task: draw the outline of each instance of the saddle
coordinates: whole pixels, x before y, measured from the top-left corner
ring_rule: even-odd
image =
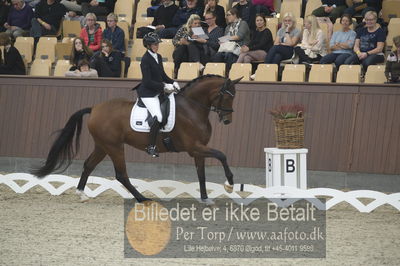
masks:
[[[150,132],[150,126],[153,122],[153,118],[150,114],[140,98],[138,98],[132,109],[130,119],[130,123],[131,127],[134,131],[141,132]],[[169,95],[162,95],[160,98],[161,107],[161,111],[163,118],[160,125],[161,132],[169,132],[173,129],[175,122],[175,98],[173,93]]]

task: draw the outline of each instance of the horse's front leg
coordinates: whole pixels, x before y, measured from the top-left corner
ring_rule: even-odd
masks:
[[[228,166],[226,157],[224,153],[218,150],[212,149],[206,146],[202,145],[198,145],[195,152],[197,156],[202,156],[204,161],[205,157],[210,157],[218,159],[221,163],[224,169],[226,178],[227,178],[227,183],[225,183],[224,187],[227,192],[230,193],[233,191],[233,187],[234,183],[233,178],[233,174]]]

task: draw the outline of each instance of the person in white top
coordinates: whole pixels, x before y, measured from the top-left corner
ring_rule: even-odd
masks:
[[[318,61],[327,54],[327,44],[326,35],[321,29],[318,22],[316,17],[312,15],[305,17],[304,24],[304,28],[303,32],[302,41],[299,46],[295,47],[295,51],[299,58],[299,63],[304,63],[309,64]]]

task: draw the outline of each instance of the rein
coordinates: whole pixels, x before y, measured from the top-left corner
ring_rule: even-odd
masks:
[[[227,94],[233,98],[235,96],[232,92],[227,89],[226,90],[227,84],[230,80],[226,79],[220,90],[218,94],[211,102],[211,106],[209,107],[192,99],[185,97],[181,94],[182,97],[198,106],[203,108],[209,111],[215,112],[222,116],[221,112],[224,112],[224,115],[234,112],[234,110],[230,108],[225,108],[220,105],[222,105],[223,95]],[[213,105],[213,104],[218,97],[218,102],[217,106]]]

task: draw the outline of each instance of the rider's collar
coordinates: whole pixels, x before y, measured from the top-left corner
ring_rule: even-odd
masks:
[[[158,57],[157,53],[155,53],[149,49],[148,50],[149,54],[155,59],[158,64],[159,62],[158,61]]]

